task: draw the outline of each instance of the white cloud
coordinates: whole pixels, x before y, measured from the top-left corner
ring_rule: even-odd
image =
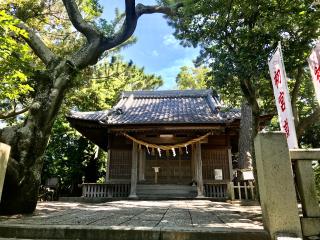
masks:
[[[164,36],[163,39],[163,44],[167,46],[171,46],[175,48],[179,47],[180,45],[179,46],[179,42],[172,34],[168,34]]]
[[[159,55],[158,51],[154,50],[153,49],[152,54],[153,56],[158,57]]]

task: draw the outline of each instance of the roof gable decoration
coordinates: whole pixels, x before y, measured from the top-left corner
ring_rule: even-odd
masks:
[[[103,125],[159,124],[187,123],[228,123],[240,118],[240,111],[237,109],[231,109],[225,112],[220,111],[222,106],[217,95],[213,95],[211,90],[169,90],[165,91],[139,91],[123,92],[120,101],[111,109],[106,111],[90,112],[72,112],[68,118],[98,122]]]

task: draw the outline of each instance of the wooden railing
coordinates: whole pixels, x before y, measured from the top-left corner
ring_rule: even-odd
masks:
[[[236,184],[230,183],[231,193],[231,197],[230,195],[231,200],[236,200],[234,199],[241,200],[255,200],[255,187],[252,181],[247,181],[249,182],[243,181],[245,182],[239,182]]]
[[[83,183],[82,186],[82,197],[91,198],[124,198],[129,196],[130,190],[130,183],[126,183],[120,182],[122,183],[106,183],[102,184],[94,183]]]
[[[204,183],[204,188],[205,196],[207,197],[221,199],[225,199],[228,197],[227,188],[228,190],[227,183]]]

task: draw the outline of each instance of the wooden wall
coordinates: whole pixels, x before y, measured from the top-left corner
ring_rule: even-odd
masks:
[[[125,179],[129,180],[131,177],[132,155],[132,143],[123,136],[113,136],[109,138],[110,146],[109,144],[110,150],[109,149],[110,154],[110,179],[112,180]]]
[[[201,149],[203,173],[203,178],[204,182],[216,182],[214,174],[214,169],[222,169],[223,177],[223,181],[230,181],[229,158],[228,153],[229,143],[229,139],[228,135],[211,135],[208,139],[208,143],[201,145]]]

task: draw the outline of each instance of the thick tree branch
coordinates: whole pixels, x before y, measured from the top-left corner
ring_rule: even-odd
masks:
[[[86,35],[87,38],[90,37],[90,42],[88,38],[88,43],[71,57],[70,61],[77,69],[81,69],[89,65],[95,64],[104,52],[117,46],[123,43],[129,39],[133,34],[136,28],[139,17],[144,14],[159,13],[169,14],[173,14],[178,5],[175,6],[175,8],[171,9],[169,7],[153,6],[145,6],[141,4],[135,5],[135,0],[125,0],[125,19],[123,24],[120,30],[111,37],[105,37],[95,32],[90,31],[97,31],[82,19],[78,9],[73,0],[71,1],[67,0],[63,0],[68,12],[70,19],[75,27],[81,32]]]
[[[56,56],[54,54],[44,43],[36,34],[33,30],[21,22],[18,25],[19,28],[23,29],[28,33],[28,37],[21,36],[27,43],[32,49],[37,56],[41,59],[44,64],[48,65],[51,61],[55,59]]]
[[[74,0],[63,0],[64,5],[66,9],[70,20],[75,28],[80,32],[87,38],[88,42],[90,42],[99,37],[100,34],[94,27],[84,20],[81,14],[77,5]]]
[[[136,15],[135,0],[125,0],[125,16],[126,16],[123,24],[120,30],[113,36],[104,40],[102,44],[103,44],[103,50],[105,51],[115,47],[116,46],[124,42],[130,38],[134,32],[136,28],[137,24],[138,16]]]
[[[177,8],[178,8],[183,5],[182,4],[178,4],[173,7],[159,6],[146,6],[142,4],[137,4],[136,9],[136,14],[138,18],[142,15],[145,14],[161,13],[165,14],[169,16],[171,16],[175,14]]]
[[[297,127],[297,136],[298,138],[302,135],[305,130],[306,129],[314,123],[320,120],[320,107],[317,107],[313,113],[309,116],[303,119],[300,119],[300,121]]]
[[[13,111],[5,113],[0,113],[0,119],[6,119],[14,117],[26,112],[29,110],[29,107],[27,107],[18,111],[13,110]]]
[[[103,42],[103,49],[108,50],[124,42],[130,38],[134,32],[138,21],[139,17],[145,14],[162,13],[168,15],[173,15],[176,11],[183,4],[178,4],[173,7],[159,6],[146,6],[142,4],[135,5],[135,0],[126,0],[126,17],[123,25],[119,32],[110,38],[106,38]]]

